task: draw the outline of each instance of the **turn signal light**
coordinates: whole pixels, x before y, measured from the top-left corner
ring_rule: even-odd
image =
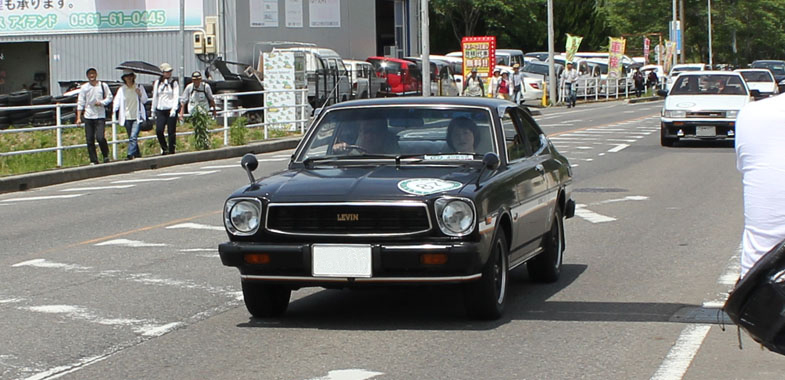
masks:
[[[427,265],[444,265],[447,261],[447,255],[443,253],[427,253],[421,255],[421,263]]]
[[[245,262],[249,264],[267,264],[271,261],[270,260],[269,254],[246,254],[244,257]]]

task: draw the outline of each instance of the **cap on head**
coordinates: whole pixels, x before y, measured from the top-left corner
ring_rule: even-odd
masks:
[[[191,76],[192,79],[202,79],[202,75],[200,71],[194,71]]]
[[[477,73],[478,71],[476,67],[474,67],[471,69],[471,73]]]
[[[93,67],[91,67],[86,70],[86,75],[90,75],[88,74],[92,71],[96,73],[97,75],[97,70]]]
[[[520,64],[516,63],[512,66],[513,69],[517,69],[520,68]]]
[[[159,67],[162,72],[168,72],[173,70],[172,66],[170,64],[166,63],[162,63]]]
[[[497,68],[495,68],[494,71],[494,73],[501,73],[501,69]]]
[[[573,65],[573,62],[567,62],[568,67],[569,66]]]

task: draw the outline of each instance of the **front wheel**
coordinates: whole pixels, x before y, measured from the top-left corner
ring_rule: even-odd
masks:
[[[672,147],[678,140],[678,138],[671,138],[667,137],[666,132],[665,126],[661,126],[661,146],[668,147]]]
[[[252,316],[258,318],[280,317],[287,309],[292,290],[281,285],[277,285],[249,282],[242,282],[242,283],[242,288],[245,304],[247,309]]]
[[[490,256],[482,272],[482,276],[480,280],[466,285],[464,289],[464,299],[467,312],[471,318],[487,320],[498,319],[503,313],[505,305],[508,277],[508,250],[506,238],[503,230],[499,229],[494,240]]]
[[[544,251],[538,255],[527,264],[527,269],[530,277],[537,282],[541,282],[548,283],[557,281],[559,277],[562,264],[564,247],[564,234],[562,213],[558,205],[554,212],[552,225],[550,231],[543,236],[543,247]]]

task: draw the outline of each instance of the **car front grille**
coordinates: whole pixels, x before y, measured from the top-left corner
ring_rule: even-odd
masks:
[[[687,112],[686,116],[689,118],[725,118],[725,111],[696,111],[692,112]]]
[[[328,236],[393,236],[414,234],[430,231],[431,225],[426,205],[422,203],[413,202],[389,203],[356,203],[314,204],[310,203],[296,204],[269,204],[266,222],[267,231],[284,234],[297,235]]]

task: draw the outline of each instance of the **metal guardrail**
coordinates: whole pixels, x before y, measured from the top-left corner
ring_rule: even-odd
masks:
[[[269,138],[268,127],[273,125],[290,124],[298,124],[302,134],[309,119],[305,108],[309,106],[307,99],[307,88],[299,90],[277,90],[257,91],[233,93],[215,94],[216,103],[221,102],[222,106],[220,111],[217,111],[218,119],[222,119],[222,127],[207,131],[211,133],[224,132],[223,146],[229,145],[229,118],[241,115],[248,112],[261,111],[271,108],[292,108],[299,109],[299,119],[275,122],[266,122],[247,124],[246,128],[264,127],[264,139]],[[41,110],[55,110],[55,125],[46,126],[30,127],[0,130],[0,135],[7,134],[17,134],[51,130],[56,130],[56,146],[52,147],[5,152],[0,152],[0,157],[57,151],[57,167],[63,167],[63,150],[85,148],[87,144],[63,145],[62,130],[81,127],[85,124],[63,124],[63,109],[71,109],[76,108],[77,104],[71,103],[56,104],[0,107],[0,112],[6,111]],[[235,97],[266,94],[292,92],[300,96],[300,104],[288,105],[265,106],[248,108],[229,108],[229,99]],[[123,128],[116,119],[116,114],[112,112],[111,121],[107,119],[107,124],[111,125],[112,135],[111,140],[107,139],[107,143],[112,146],[112,156],[115,161],[118,157],[118,144],[129,143],[129,139],[118,139],[118,126]],[[192,135],[193,131],[176,133],[176,137]],[[158,138],[154,135],[137,138],[140,141]]]
[[[614,80],[603,79],[599,77],[584,77],[578,79],[578,85],[574,91],[576,92],[576,98],[591,99],[598,100],[601,98],[608,100],[612,97],[617,100],[620,97],[629,98],[631,93],[634,93],[634,89],[630,91],[634,82],[630,77],[621,78]],[[567,88],[560,83],[559,84],[557,104],[563,104],[567,96]],[[665,80],[659,82],[655,89],[661,88],[665,88]]]

